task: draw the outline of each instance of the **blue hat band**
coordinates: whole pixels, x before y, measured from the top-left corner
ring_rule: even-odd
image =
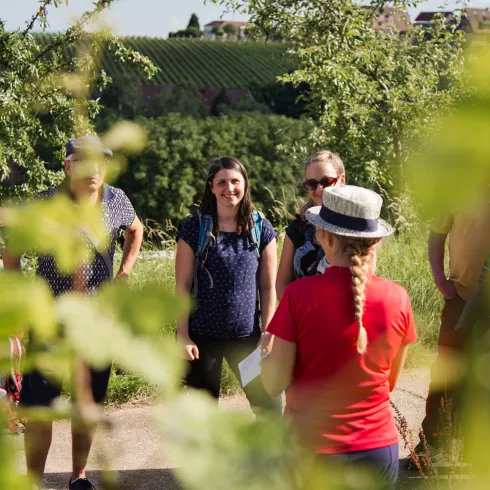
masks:
[[[322,205],[319,215],[322,219],[330,224],[341,228],[361,232],[376,232],[378,229],[378,219],[372,219],[353,217],[336,212]]]

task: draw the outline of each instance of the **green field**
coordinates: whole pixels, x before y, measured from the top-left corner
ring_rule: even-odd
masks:
[[[149,82],[143,82],[152,85],[193,85],[199,88],[236,88],[247,89],[253,84],[265,85],[274,82],[277,77],[294,68],[295,64],[286,54],[288,48],[287,44],[278,42],[226,41],[191,39],[167,39],[144,37],[128,37],[123,40],[129,46],[150,58],[159,70],[155,77]],[[135,72],[131,67],[105,56],[102,62],[102,68],[112,77],[116,79],[126,76],[135,76]],[[41,44],[47,44],[53,35],[39,34]]]

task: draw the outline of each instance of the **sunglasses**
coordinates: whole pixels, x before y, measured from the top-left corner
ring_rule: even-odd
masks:
[[[325,188],[330,187],[336,185],[340,178],[340,176],[335,178],[331,177],[325,177],[320,180],[311,179],[303,181],[303,187],[308,191],[315,191],[320,184],[322,188]]]

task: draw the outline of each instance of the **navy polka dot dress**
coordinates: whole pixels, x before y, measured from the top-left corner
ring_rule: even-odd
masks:
[[[212,278],[213,285],[207,272],[200,267],[198,273],[198,285],[197,308],[189,317],[189,333],[219,339],[241,338],[260,333],[260,313],[258,305],[258,272],[259,260],[253,246],[252,237],[240,235],[234,232],[220,232],[214,245],[209,247],[205,265]],[[195,251],[197,247],[199,234],[199,217],[193,216],[186,219],[177,238],[182,239]],[[270,221],[264,218],[262,225],[262,234],[260,246],[260,253],[276,236]]]

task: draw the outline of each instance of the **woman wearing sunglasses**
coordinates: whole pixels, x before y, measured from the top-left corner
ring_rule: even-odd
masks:
[[[345,184],[345,175],[344,164],[338,155],[329,151],[321,151],[310,157],[305,164],[305,179],[303,186],[309,195],[307,200],[296,217],[287,227],[276,283],[277,296],[280,300],[287,285],[295,279],[322,273],[328,265],[325,259],[323,251],[316,241],[314,227],[305,220],[305,213],[309,208],[321,205],[324,188]]]

